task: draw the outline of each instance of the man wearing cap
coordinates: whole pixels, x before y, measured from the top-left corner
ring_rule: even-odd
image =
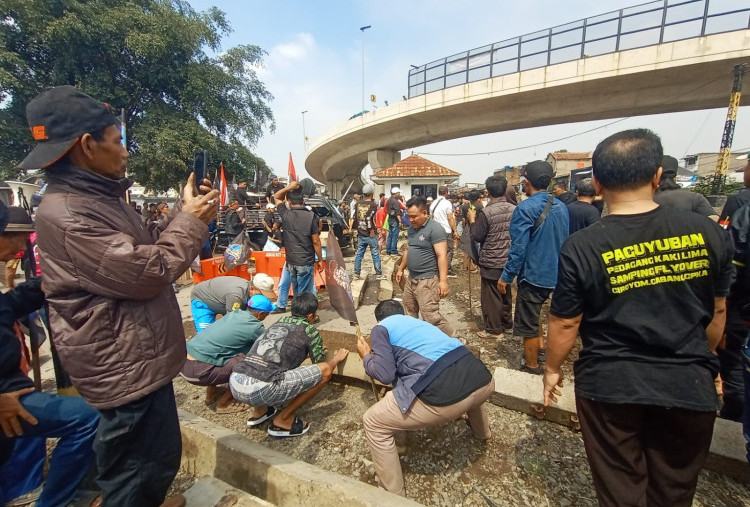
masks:
[[[237,309],[246,309],[246,303],[252,294],[250,281],[241,277],[233,276],[220,276],[199,283],[193,287],[191,295],[191,310],[196,331],[201,331],[216,321],[216,315],[226,315]],[[256,288],[256,293],[260,293],[273,298],[273,280],[266,274],[259,273],[253,278],[252,287]]]
[[[373,199],[374,187],[370,184],[366,184],[363,188],[364,199],[360,200],[356,205],[355,216],[357,227],[358,237],[357,250],[354,265],[354,269],[355,279],[359,279],[361,271],[361,262],[368,247],[369,247],[377,277],[382,279],[381,261],[380,257],[377,233],[377,228],[375,224],[375,215],[378,210],[377,205]]]
[[[124,175],[128,153],[121,141],[119,122],[108,107],[70,86],[59,86],[41,93],[27,105],[27,118],[37,146],[19,166],[26,169],[43,168],[48,186],[36,218],[38,241],[53,341],[62,363],[82,397],[101,412],[95,447],[103,505],[132,506],[159,506],[180,466],[181,438],[172,381],[185,362],[185,341],[180,312],[171,284],[186,271],[208,237],[208,224],[217,214],[218,193],[206,179],[200,189],[207,194],[196,196],[194,174],[188,179],[182,199],[177,201],[164,230],[148,229],[122,197],[133,182]],[[184,496],[172,497],[166,505],[184,505]]]
[[[507,262],[498,283],[498,289],[502,295],[509,289],[508,285],[518,276],[518,287],[514,317],[514,335],[523,339],[524,355],[521,371],[541,375],[544,369],[537,363],[545,361],[545,352],[540,321],[541,308],[557,284],[557,266],[560,249],[569,232],[569,218],[566,206],[546,190],[555,172],[549,163],[539,160],[527,164],[521,173],[524,178],[524,191],[528,198],[520,203],[513,212],[510,224],[511,245]]]
[[[280,183],[277,175],[272,174],[270,178],[272,179],[267,188],[266,195],[266,199],[267,203],[275,203],[274,195],[285,187]]]
[[[17,320],[42,307],[44,300],[40,278],[33,278],[0,295],[0,429],[0,466],[10,457],[17,439],[27,437],[60,438],[50,459],[46,483],[36,505],[43,506],[67,505],[74,497],[79,486],[86,475],[94,455],[92,445],[95,437],[99,414],[79,397],[59,396],[35,391],[33,382],[21,369],[22,354],[20,337],[15,327]],[[14,258],[17,251],[24,248],[34,227],[30,216],[22,208],[14,207],[8,208],[0,201],[0,260],[5,261]],[[0,489],[0,499],[6,498],[4,492]]]
[[[276,308],[269,299],[262,295],[255,295],[246,300],[246,309],[238,309],[229,313],[202,330],[187,342],[187,358],[180,374],[191,384],[207,387],[205,404],[209,405],[216,401],[216,413],[233,413],[246,409],[243,404],[235,402],[230,391],[220,392],[218,385],[227,384],[233,368],[236,364],[243,360],[256,340],[265,330],[262,321]]]
[[[718,221],[719,216],[703,195],[683,189],[680,185],[675,182],[678,170],[678,163],[677,159],[671,156],[665,155],[662,159],[662,174],[659,186],[654,195],[654,201],[663,206],[685,211],[690,211],[706,216],[715,221]]]
[[[391,188],[391,196],[386,202],[386,208],[388,216],[389,226],[388,235],[386,243],[386,255],[398,255],[398,238],[401,222],[401,215],[400,188],[396,186]]]

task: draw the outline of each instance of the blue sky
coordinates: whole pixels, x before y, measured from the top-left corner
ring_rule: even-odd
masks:
[[[267,133],[253,150],[280,174],[286,174],[288,152],[292,154],[298,174],[303,173],[305,153],[301,112],[305,110],[305,130],[311,144],[320,135],[362,109],[362,26],[371,25],[364,35],[366,108],[370,109],[369,96],[375,93],[378,106],[399,101],[407,92],[408,71],[411,64],[419,65],[469,49],[621,8],[644,3],[636,0],[609,1],[593,0],[479,0],[464,2],[442,0],[362,1],[293,1],[189,0],[199,12],[214,5],[225,12],[234,30],[222,43],[225,49],[238,44],[256,44],[268,52],[264,68],[257,73],[274,96],[271,106],[277,122],[276,133]],[[718,151],[727,109],[723,109],[638,117],[567,140],[495,155],[453,157],[425,155],[429,159],[462,173],[461,182],[482,181],[496,169],[544,157],[553,150],[588,151],[607,135],[627,128],[646,127],[655,130],[662,138],[666,152],[678,158],[691,153]],[[552,126],[464,138],[416,148],[402,153],[403,158],[411,153],[474,153],[512,148],[553,140],[613,122],[603,121]],[[740,108],[733,146],[737,149],[750,147],[750,108]],[[750,103],[747,94],[742,102]]]

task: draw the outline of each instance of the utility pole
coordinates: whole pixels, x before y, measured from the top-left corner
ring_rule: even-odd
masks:
[[[305,115],[308,111],[306,110],[301,112],[302,116],[303,137],[304,147],[304,151],[305,155],[307,153],[307,149],[308,139],[306,135],[305,122]]]
[[[365,102],[365,39],[364,34],[365,30],[371,28],[371,24],[366,26],[360,27],[362,34],[362,107],[361,111],[364,112]]]
[[[733,73],[734,79],[726,120],[722,137],[721,146],[717,163],[716,171],[714,178],[712,192],[715,194],[719,194],[723,188],[726,176],[738,109],[741,97],[743,77],[747,68],[747,64],[739,64],[734,67]]]

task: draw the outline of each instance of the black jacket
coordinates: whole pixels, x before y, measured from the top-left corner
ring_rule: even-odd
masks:
[[[15,321],[42,307],[44,300],[44,295],[41,289],[41,278],[33,278],[0,295],[0,393],[7,393],[34,386],[33,381],[20,370],[21,346],[14,329]]]
[[[244,230],[244,225],[241,221],[241,219],[235,210],[229,209],[226,214],[225,223],[225,231],[231,236],[235,236]]]

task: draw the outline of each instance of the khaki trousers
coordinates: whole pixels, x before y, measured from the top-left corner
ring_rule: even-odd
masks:
[[[380,482],[386,490],[405,497],[404,481],[394,436],[396,431],[422,429],[455,420],[465,413],[475,438],[485,440],[491,436],[487,411],[484,403],[494,391],[494,378],[485,386],[478,389],[463,400],[452,405],[441,407],[428,405],[417,399],[407,413],[402,413],[391,391],[382,399],[366,411],[363,418],[365,433],[370,447],[372,459]]]
[[[420,312],[423,320],[438,327],[446,334],[453,337],[457,336],[456,332],[440,312],[439,304],[440,300],[439,291],[439,277],[435,276],[431,278],[414,280],[409,276],[404,286],[403,299],[403,305],[407,315],[420,319]]]

